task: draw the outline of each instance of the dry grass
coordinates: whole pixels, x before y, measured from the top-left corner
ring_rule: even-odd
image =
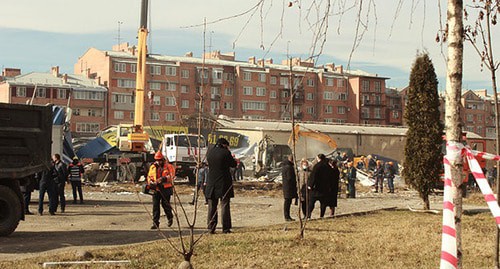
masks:
[[[258,228],[238,229],[232,234],[223,234],[209,235],[200,242],[192,259],[195,268],[371,268],[437,268],[439,264],[441,237],[441,216],[403,211],[386,211],[363,216],[309,221],[304,240],[297,240],[298,223]],[[490,213],[464,217],[463,222],[464,268],[492,268],[494,264],[493,255],[495,225]],[[183,260],[163,241],[159,241],[131,246],[92,250],[96,260],[118,260],[125,259],[132,260],[132,268],[175,268]],[[63,252],[57,255],[45,256],[24,260],[0,263],[0,268],[38,268],[43,261],[62,261],[75,260],[75,255],[70,252]]]

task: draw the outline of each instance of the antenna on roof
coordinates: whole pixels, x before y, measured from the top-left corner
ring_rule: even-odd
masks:
[[[119,47],[121,43],[121,34],[120,36],[121,30],[121,24],[123,24],[123,22],[121,21],[116,22],[118,23],[117,38],[116,37],[118,44]]]

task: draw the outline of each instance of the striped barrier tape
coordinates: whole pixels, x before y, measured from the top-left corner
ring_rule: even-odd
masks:
[[[453,202],[453,194],[452,187],[455,185],[451,179],[451,164],[464,155],[467,159],[471,173],[472,173],[498,226],[500,227],[500,208],[492,190],[488,183],[482,170],[475,156],[490,160],[500,160],[500,156],[494,155],[489,153],[474,151],[458,142],[447,141],[447,154],[443,159],[445,173],[443,203],[443,217],[442,240],[440,269],[457,268],[457,249],[456,238],[455,215],[455,208]]]

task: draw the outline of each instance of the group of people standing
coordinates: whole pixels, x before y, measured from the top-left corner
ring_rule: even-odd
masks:
[[[300,199],[301,203],[301,209],[303,214],[306,218],[310,218],[315,206],[316,202],[320,201],[320,217],[324,217],[328,206],[330,209],[330,217],[334,216],[337,205],[337,197],[340,172],[337,166],[337,161],[328,159],[323,153],[316,156],[316,164],[312,167],[306,159],[302,159],[298,171],[298,177],[300,189],[300,198],[297,191],[297,175],[292,154],[282,164],[282,173],[284,204],[284,217],[286,221],[294,221],[290,214],[290,208],[293,199]]]
[[[64,191],[66,182],[71,183],[73,192],[73,204],[77,204],[77,197],[79,196],[79,203],[83,205],[82,176],[85,170],[77,157],[74,157],[72,162],[67,167],[61,160],[60,154],[54,154],[52,157],[52,163],[49,168],[34,175],[34,179],[33,188],[25,187],[23,193],[25,201],[25,214],[34,214],[29,211],[29,205],[31,198],[31,192],[38,186],[39,193],[38,214],[43,216],[44,208],[44,203],[45,193],[47,193],[49,201],[49,214],[54,216],[60,206],[61,213],[65,213],[66,204],[66,200]]]

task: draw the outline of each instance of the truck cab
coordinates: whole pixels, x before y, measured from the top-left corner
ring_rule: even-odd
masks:
[[[203,162],[205,158],[207,150],[206,142],[204,137],[193,134],[167,134],[163,137],[161,152],[168,160],[168,161],[176,166],[176,175],[179,177],[189,177],[190,184],[194,182],[194,172],[198,158]]]

